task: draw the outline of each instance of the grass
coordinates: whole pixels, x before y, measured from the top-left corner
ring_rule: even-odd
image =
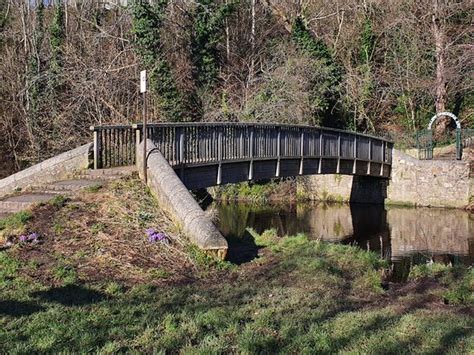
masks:
[[[472,280],[462,282],[471,270],[433,266],[434,270],[414,269],[410,283],[395,292],[382,289],[384,269],[388,266],[374,254],[354,247],[309,240],[303,235],[280,238],[272,231],[261,234],[249,231],[259,249],[260,257],[239,267],[220,265],[193,250],[187,250],[197,262],[187,281],[168,278],[173,266],[164,263],[147,271],[167,281],[159,285],[148,282],[123,283],[118,279],[95,284],[85,280],[77,272],[75,281],[52,285],[30,281],[22,263],[15,259],[13,252],[0,252],[0,343],[5,353],[60,352],[84,352],[249,353],[449,353],[453,354],[470,353],[474,350],[474,322],[471,314],[460,306],[442,303],[442,296],[434,300],[430,290],[419,285],[422,280],[440,281],[435,292],[448,290],[453,281],[472,286]],[[57,270],[58,276],[67,279],[67,272]],[[120,276],[126,271],[116,267],[113,271]],[[423,291],[406,291],[404,287],[413,287]],[[64,264],[66,259],[56,258]]]
[[[28,211],[22,211],[8,216],[4,218],[0,219],[0,231],[6,230],[8,229],[15,230],[24,226],[32,216],[30,212]]]
[[[442,296],[445,303],[460,305],[474,305],[474,269],[458,266],[452,267],[440,264],[435,263],[431,264],[414,266],[410,271],[409,278],[417,280],[421,279],[434,278],[439,280],[441,284],[445,286],[446,290],[441,293]]]
[[[10,237],[14,235],[19,235],[25,232],[25,227],[27,223],[32,217],[31,211],[22,211],[17,213],[10,215],[4,218],[0,218],[0,244],[2,244]]]

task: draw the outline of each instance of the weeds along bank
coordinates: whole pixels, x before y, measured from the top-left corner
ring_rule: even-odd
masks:
[[[235,184],[230,184],[208,188],[207,190],[213,199],[225,202],[236,201],[261,203],[286,201],[295,202],[300,198],[297,194],[297,184],[295,178],[287,178],[289,179],[274,180],[258,182],[246,182]]]

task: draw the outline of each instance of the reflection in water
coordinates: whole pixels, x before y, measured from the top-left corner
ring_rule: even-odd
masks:
[[[229,241],[231,246],[246,236],[246,228],[251,227],[259,233],[271,228],[276,229],[279,235],[294,235],[298,233],[304,233],[311,237],[333,242],[339,242],[357,245],[362,248],[380,253],[381,257],[391,261],[396,279],[405,279],[412,264],[434,261],[448,263],[459,263],[472,264],[474,260],[473,217],[470,213],[460,210],[391,207],[386,209],[383,205],[301,204],[290,206],[270,206],[258,207],[246,204],[234,204],[215,204],[210,207],[218,210],[219,220],[218,224],[219,228]]]

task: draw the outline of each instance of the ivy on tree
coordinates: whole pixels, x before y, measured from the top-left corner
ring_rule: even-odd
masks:
[[[330,51],[326,44],[320,39],[315,38],[306,25],[302,17],[296,18],[292,28],[292,38],[294,42],[300,50],[311,57],[315,61],[314,76],[312,80],[314,84],[311,93],[311,105],[313,108],[313,116],[319,118],[321,124],[325,126],[330,126],[343,128],[345,124],[333,109],[336,105],[340,95],[341,73],[341,69],[334,61]]]
[[[191,52],[194,69],[194,78],[198,87],[203,88],[210,88],[215,84],[218,78],[219,70],[219,60],[218,45],[222,39],[224,23],[226,18],[230,15],[234,8],[233,3],[225,4],[219,4],[213,0],[197,0],[196,11],[194,17],[191,45]]]
[[[142,63],[149,73],[149,85],[150,89],[158,98],[158,102],[163,118],[168,121],[179,121],[186,120],[186,112],[183,97],[178,89],[169,64],[164,55],[161,34],[161,29],[166,16],[166,8],[168,4],[168,0],[159,0],[152,6],[149,2],[143,1],[135,1],[132,8],[133,12],[133,31],[135,35],[135,49],[141,59]]]

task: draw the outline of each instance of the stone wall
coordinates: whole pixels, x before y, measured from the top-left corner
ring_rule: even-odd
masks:
[[[182,228],[188,238],[201,249],[214,255],[221,259],[225,259],[228,248],[227,242],[190,193],[189,191],[163,156],[158,150],[152,150],[156,147],[151,140],[147,140],[147,149],[149,156],[148,160],[147,183],[160,205],[170,216],[177,225]],[[137,167],[140,174],[143,172],[143,143],[141,143],[137,152]]]
[[[45,184],[49,183],[70,177],[80,170],[87,169],[89,165],[89,153],[92,148],[92,142],[84,145],[51,158],[44,161],[1,180],[0,181],[0,198],[12,193],[19,189],[24,189],[32,186]]]
[[[474,186],[470,161],[444,160],[419,160],[394,149],[391,177],[390,181],[372,177],[341,175],[316,175],[298,178],[298,194],[314,200],[326,200],[345,202],[378,203],[419,206],[464,208],[468,206],[473,197]]]
[[[337,202],[370,203],[375,204],[383,204],[387,194],[387,188],[388,180],[366,176],[358,176],[330,174],[332,175],[314,175],[297,178],[297,192],[299,196],[312,200],[320,201]]]
[[[453,207],[462,208],[468,205],[473,192],[472,189],[472,181],[470,165],[469,161],[445,160],[419,160],[402,153],[394,149],[391,180],[388,186],[386,203],[391,204],[409,204],[422,206],[443,207]]]

